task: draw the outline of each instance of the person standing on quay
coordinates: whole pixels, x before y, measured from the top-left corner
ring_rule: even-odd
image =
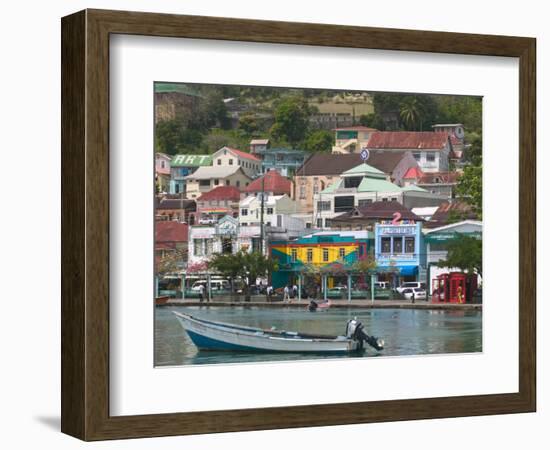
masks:
[[[204,291],[205,289],[203,284],[202,283],[199,287],[199,300],[201,304],[204,300]]]
[[[290,303],[290,293],[289,286],[287,285],[285,285],[283,292],[284,293],[283,298],[283,302],[287,302]]]

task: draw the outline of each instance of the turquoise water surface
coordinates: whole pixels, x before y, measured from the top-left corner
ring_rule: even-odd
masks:
[[[303,360],[377,356],[395,356],[452,353],[482,352],[482,311],[403,309],[331,309],[327,311],[311,313],[304,309],[291,308],[231,307],[157,307],[155,314],[155,366],[162,366],[205,364],[226,364],[274,361]],[[339,335],[344,335],[347,320],[355,317],[363,323],[367,333],[385,339],[385,349],[379,354],[368,346],[366,353],[340,356],[329,355],[258,353],[249,353],[198,351],[185,332],[171,311],[180,311],[211,320],[263,328],[275,327],[282,330]]]

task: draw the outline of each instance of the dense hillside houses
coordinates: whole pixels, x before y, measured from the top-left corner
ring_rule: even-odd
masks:
[[[415,185],[424,189],[434,194],[442,195],[450,199],[452,199],[454,195],[454,188],[456,187],[460,173],[455,171],[436,172],[426,173],[422,172],[419,168],[410,168],[402,178],[402,182],[403,186]]]
[[[294,178],[295,188],[295,198],[298,205],[299,211],[305,214],[311,214],[314,209],[314,196],[331,184],[339,181],[341,173],[360,164],[362,160],[359,154],[340,155],[336,154],[315,153],[310,156],[298,170]]]
[[[172,159],[169,155],[162,153],[155,153],[155,183],[157,192],[162,192],[166,193],[170,190],[171,170],[171,159]]]
[[[175,221],[160,221],[155,223],[155,259],[159,262],[168,258],[175,257],[175,265],[182,268],[187,261],[188,239],[189,228],[188,224]]]
[[[377,131],[376,129],[363,126],[352,126],[350,127],[336,128],[333,130],[335,133],[335,143],[332,149],[332,153],[341,154],[359,153],[364,148],[366,148],[372,134]]]
[[[361,207],[377,201],[389,202],[393,201],[398,202],[409,208],[417,206],[431,206],[438,205],[446,198],[431,193],[415,185],[410,185],[403,187],[389,181],[385,173],[365,163],[363,163],[342,173],[339,180],[318,193],[314,197],[314,211],[315,223],[318,228],[327,228],[327,219],[331,219],[344,212],[350,211],[357,207]]]
[[[176,194],[185,193],[186,189],[186,184],[185,177],[191,174],[200,167],[212,165],[212,155],[206,155],[182,154],[178,154],[173,156],[170,162],[170,183],[169,194]]]
[[[239,202],[239,207],[240,211],[239,220],[240,224],[244,226],[249,225],[258,225],[262,223],[262,215],[264,224],[281,227],[284,215],[290,215],[296,212],[296,203],[286,195],[264,195],[262,200],[262,195],[257,195],[248,196]]]
[[[185,223],[194,224],[196,208],[196,202],[192,200],[183,197],[183,195],[162,195],[155,197],[155,219],[159,221],[177,221]]]
[[[197,200],[196,223],[201,224],[212,224],[216,223],[223,217],[227,215],[237,218],[239,214],[239,203],[241,196],[241,192],[236,186],[219,186],[203,194]]]
[[[333,230],[365,230],[374,231],[375,224],[384,221],[404,220],[418,222],[423,222],[425,219],[419,216],[395,200],[393,201],[377,201],[359,206],[347,211],[327,220],[327,227]]]
[[[387,153],[407,150],[411,151],[419,166],[423,172],[439,172],[449,170],[449,157],[452,151],[451,139],[447,133],[437,132],[419,132],[397,131],[391,131],[387,132],[373,132],[370,137],[366,146],[369,151],[375,151]]]
[[[221,186],[232,186],[241,189],[249,185],[252,179],[249,175],[247,175],[242,167],[237,165],[213,165],[215,166],[200,167],[192,174],[186,177],[186,194],[188,198],[195,199],[215,188]]]
[[[476,158],[480,151],[480,128],[471,125],[470,114],[463,119],[451,114],[433,114],[421,124],[405,123],[397,102],[374,112],[372,97],[350,94],[346,100],[307,94],[296,109],[302,130],[290,130],[287,135],[279,131],[294,125],[277,123],[280,105],[290,108],[287,97],[281,97],[270,87],[254,96],[223,99],[229,124],[218,117],[200,128],[201,138],[169,146],[171,134],[155,155],[155,254],[158,263],[181,251],[186,254],[179,267],[185,271],[187,263],[205,266],[217,253],[259,252],[279,263],[269,278],[275,288],[297,283],[314,285],[322,280],[324,290],[377,282],[392,289],[407,281],[437,283],[441,275],[457,269],[436,267],[447,255],[447,244],[458,234],[481,236],[480,208],[463,191],[467,165],[480,165],[466,153],[473,147]],[[212,91],[210,87],[196,92],[192,87],[157,83],[155,87],[156,121],[177,121],[184,111],[186,119]],[[351,265],[365,261],[373,264],[368,277],[353,272]],[[474,130],[465,137],[465,126],[463,120]],[[299,137],[292,136],[291,131],[305,131]],[[359,124],[371,124],[386,131]],[[231,87],[225,95],[234,95]],[[433,131],[404,131],[428,129]]]
[[[257,196],[262,193],[265,195],[286,195],[292,198],[293,192],[293,184],[288,178],[284,177],[276,170],[272,170],[251,182],[243,191],[249,195],[253,195]]]
[[[212,155],[213,163],[213,167],[240,167],[248,177],[253,178],[262,172],[261,166],[261,162],[259,158],[249,153],[229,147],[223,147]]]

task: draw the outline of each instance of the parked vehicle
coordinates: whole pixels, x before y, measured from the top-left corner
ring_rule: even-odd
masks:
[[[421,282],[405,282],[395,290],[399,293],[402,294],[405,289],[411,289],[415,288],[426,289],[426,287],[425,283]]]
[[[377,289],[388,289],[389,287],[389,283],[386,281],[378,281],[374,282],[374,288]]]
[[[212,291],[230,290],[230,284],[228,280],[223,280],[215,279],[211,280],[210,284]],[[202,284],[206,289],[208,286],[207,280],[200,279],[196,281],[192,286],[191,291],[198,293]]]
[[[414,296],[415,300],[426,300],[427,298],[427,294],[425,289],[419,288],[407,288],[402,291],[402,294],[406,299],[411,300],[414,292]]]

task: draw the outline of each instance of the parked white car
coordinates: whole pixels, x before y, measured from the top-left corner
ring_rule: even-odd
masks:
[[[404,289],[410,289],[417,288],[424,289],[426,288],[425,283],[421,282],[405,282],[400,286],[396,288],[396,291],[401,294],[403,294]]]
[[[426,290],[421,288],[407,288],[402,291],[402,294],[406,299],[411,300],[414,292],[414,296],[415,300],[426,300]]]

